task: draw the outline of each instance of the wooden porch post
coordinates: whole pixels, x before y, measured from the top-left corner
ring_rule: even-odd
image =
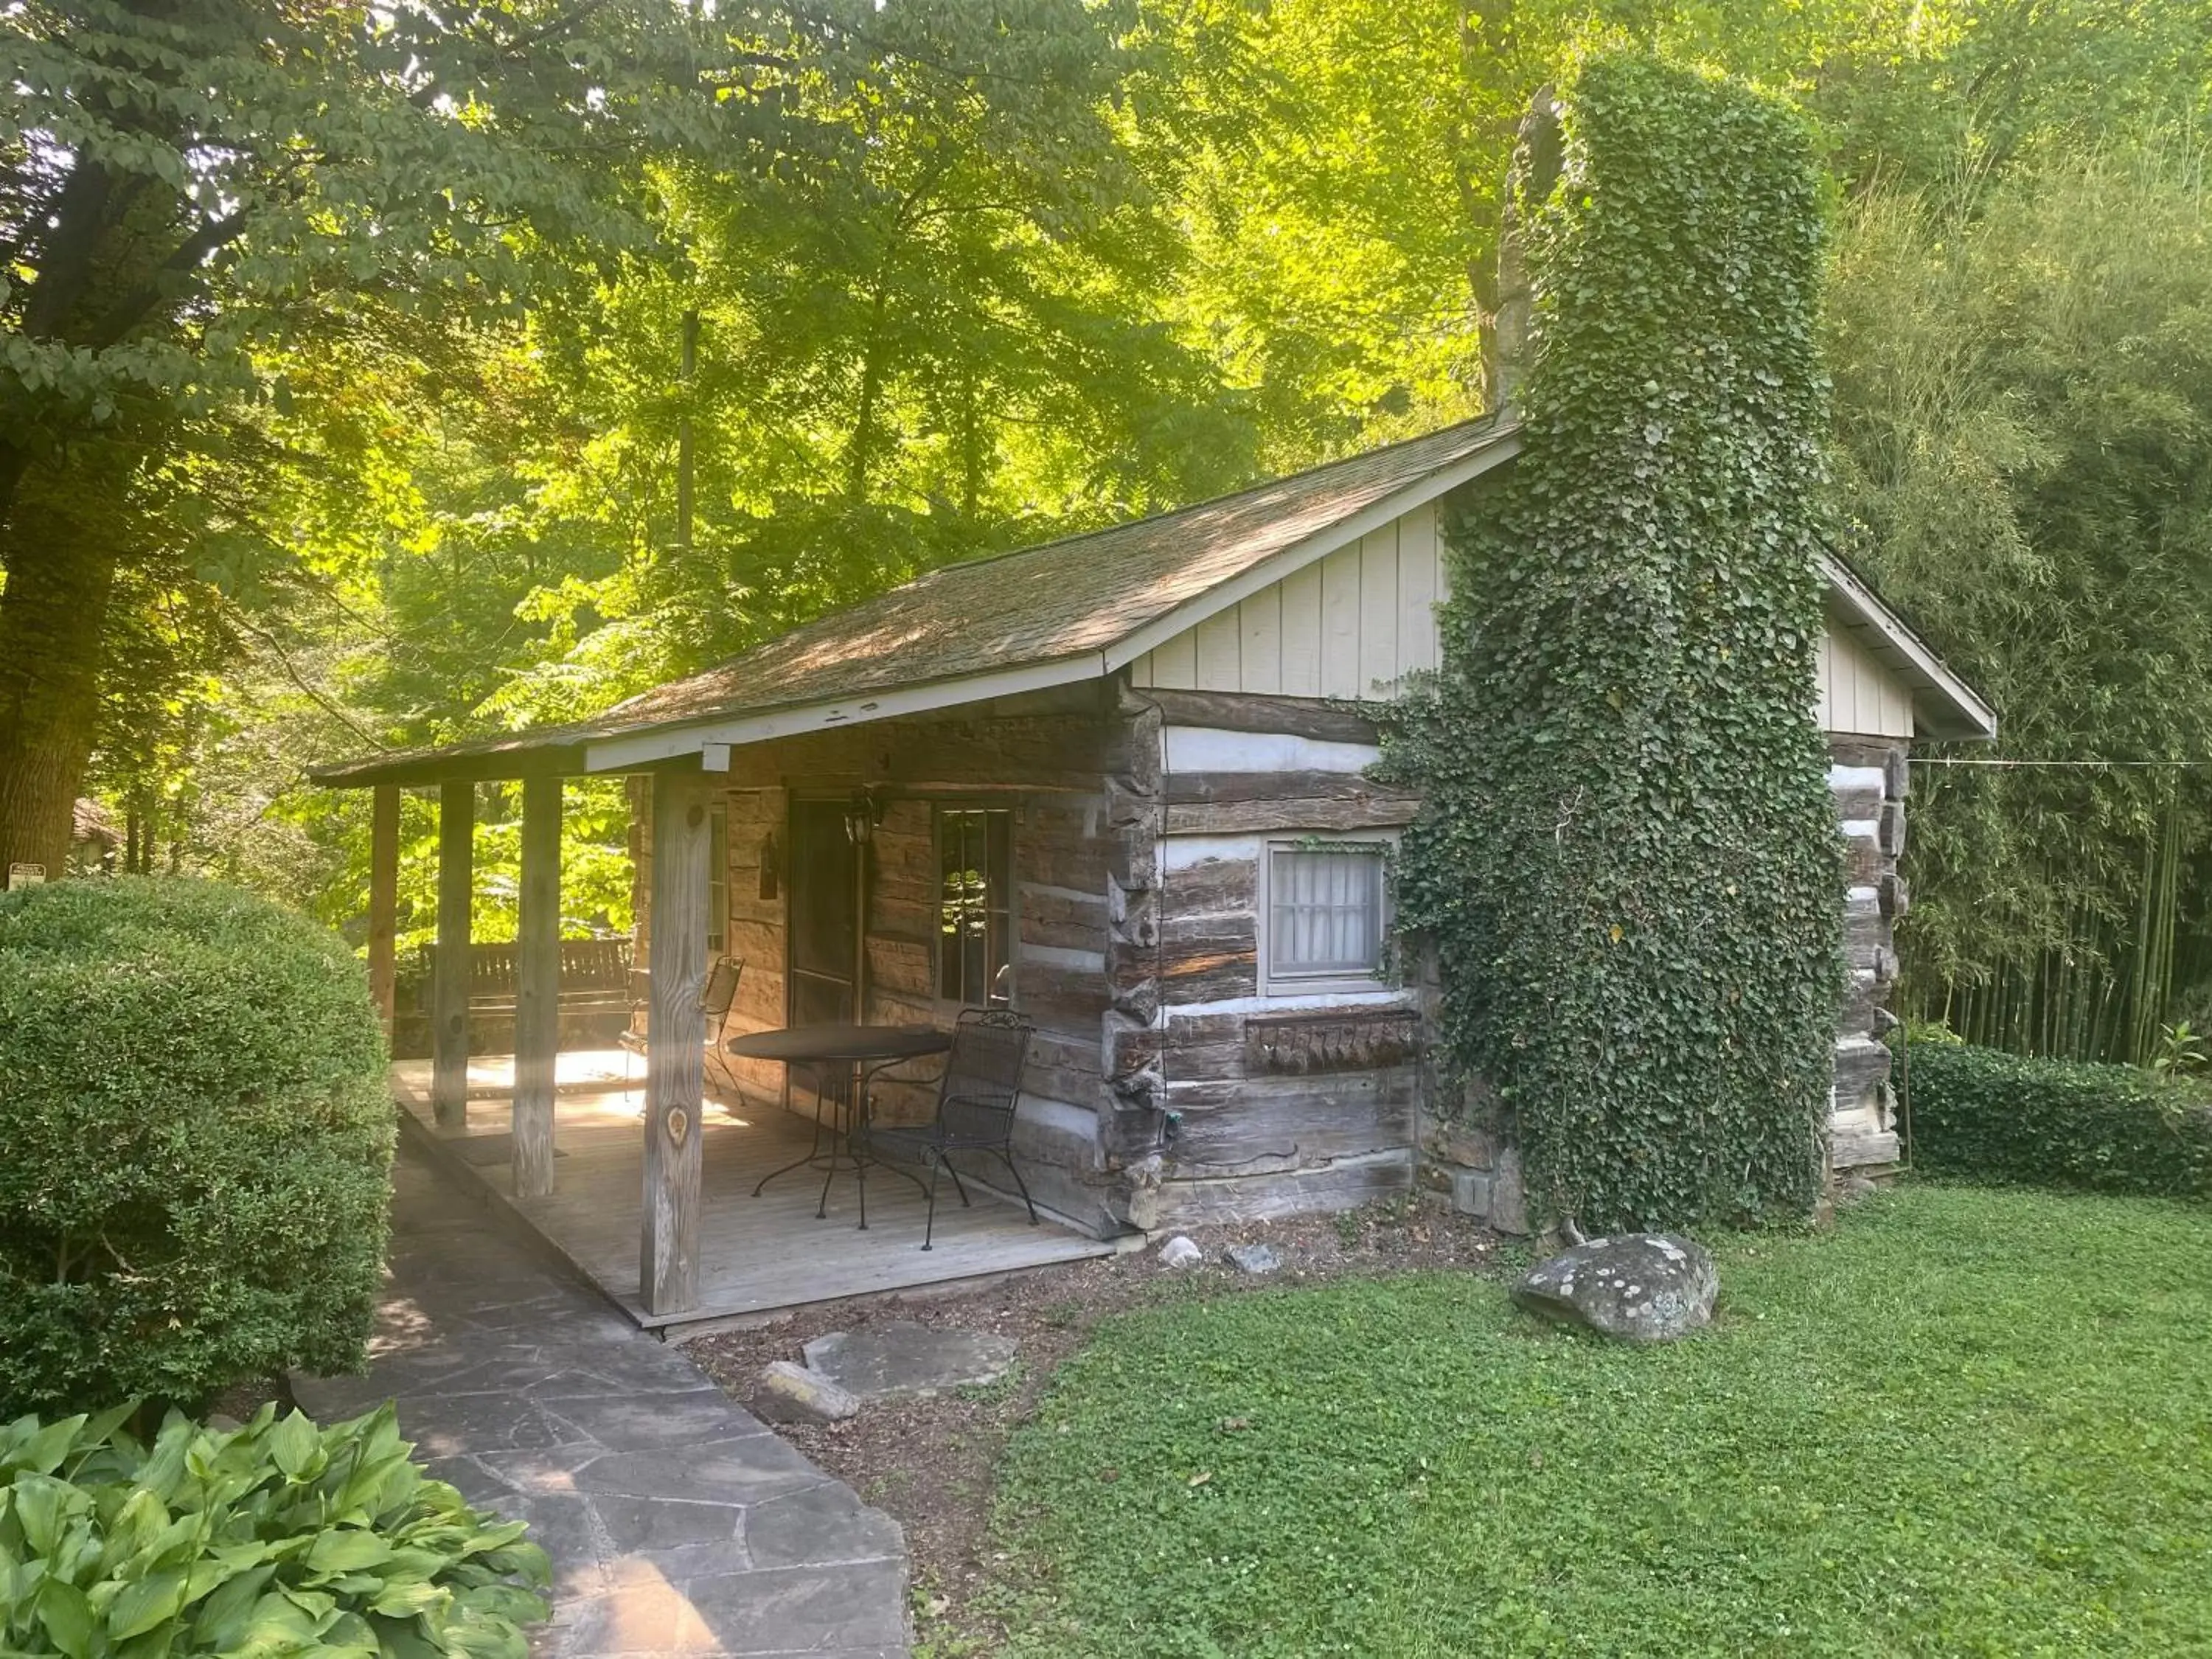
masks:
[[[558,1014],[562,781],[558,775],[529,776],[523,784],[517,963],[514,1085],[511,1112],[511,1152],[514,1193],[517,1198],[542,1196],[554,1190],[555,1076],[559,1042]]]
[[[708,812],[702,783],[696,774],[667,769],[653,776],[646,1115],[641,1239],[641,1295],[648,1313],[678,1312],[697,1305],[699,1276],[698,1247],[704,1030],[701,1003],[705,970],[709,853]]]
[[[440,850],[436,951],[433,970],[433,1067],[431,1097],[436,1127],[458,1130],[465,1125],[469,1037],[467,1014],[471,986],[471,918],[473,884],[472,855],[474,784],[449,781],[441,784],[439,816]]]
[[[395,1015],[395,938],[400,796],[398,785],[379,783],[373,790],[372,837],[368,903],[368,971],[372,997],[390,1040]]]

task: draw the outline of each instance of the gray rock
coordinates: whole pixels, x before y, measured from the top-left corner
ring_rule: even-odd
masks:
[[[1457,1213],[1483,1219],[1489,1215],[1492,1202],[1493,1176],[1488,1170],[1455,1169],[1450,1172],[1451,1207]]]
[[[1243,1272],[1256,1275],[1276,1272],[1281,1266],[1280,1258],[1273,1248],[1263,1243],[1239,1245],[1231,1248],[1227,1253],[1230,1261]]]
[[[1833,1191],[1834,1202],[1839,1206],[1847,1206],[1857,1203],[1877,1194],[1881,1189],[1875,1182],[1862,1175],[1851,1174],[1836,1177]]]
[[[1179,1235],[1168,1240],[1160,1249],[1158,1257],[1161,1267],[1176,1268],[1196,1264],[1203,1260],[1203,1250],[1187,1237]]]
[[[1531,1231],[1525,1195],[1521,1157],[1517,1147],[1507,1146],[1498,1151],[1492,1177],[1487,1218],[1489,1226],[1497,1233],[1525,1237]]]
[[[889,1321],[854,1332],[833,1332],[803,1345],[807,1365],[864,1401],[879,1397],[931,1395],[955,1387],[987,1384],[1000,1379],[1012,1365],[1018,1346],[1014,1339],[1000,1335],[927,1326],[905,1321]]]
[[[760,1372],[750,1403],[754,1413],[764,1419],[774,1423],[829,1423],[849,1419],[859,1413],[861,1401],[853,1394],[818,1371],[786,1361],[773,1361]]]
[[[1516,1305],[1551,1318],[1632,1342],[1672,1340],[1708,1323],[1717,1292],[1717,1272],[1709,1254],[1695,1242],[1675,1234],[1632,1233],[1589,1240],[1541,1263],[1524,1276],[1510,1293]]]

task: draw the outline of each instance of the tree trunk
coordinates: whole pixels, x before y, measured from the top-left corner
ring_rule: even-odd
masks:
[[[47,516],[19,493],[8,531],[7,586],[0,592],[0,881],[9,864],[43,865],[49,879],[61,876],[71,842],[73,810],[88,761],[97,720],[100,641],[116,568],[112,556],[83,548],[67,525],[44,523]]]

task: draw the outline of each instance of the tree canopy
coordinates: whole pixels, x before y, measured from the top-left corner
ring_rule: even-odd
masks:
[[[0,117],[0,860],[58,864],[71,799],[89,788],[131,822],[132,860],[231,872],[340,917],[359,908],[362,807],[299,787],[307,760],[580,714],[933,564],[1168,506],[1480,410],[1490,401],[1480,350],[1514,125],[1534,89],[1622,42],[1748,78],[1807,112],[1838,234],[1829,288],[1840,477],[1876,574],[1960,665],[1990,682],[2023,745],[2065,731],[2072,755],[2141,755],[2157,699],[2187,680],[2205,561],[2185,511],[2196,393],[2184,384],[2202,214],[2189,168],[2212,79],[2212,43],[2189,8],[2041,0],[1694,7],[1664,0],[811,0],[785,5],[520,0],[458,7],[35,1],[0,15],[17,64]],[[1990,903],[1997,859],[2032,865],[2014,777],[1966,787],[1972,843],[1923,836],[1913,973],[1931,992],[2041,973],[2093,933],[2097,960],[2134,959],[2148,828],[2177,825],[2176,903],[2195,905],[2196,809],[2108,779],[2033,798],[2066,829],[2096,891],[2025,880]],[[2025,561],[2085,586],[2046,678],[1995,635]],[[577,817],[573,859],[611,872],[620,803],[609,795]],[[571,894],[574,922],[621,921],[624,892],[610,872]],[[2128,246],[2124,204],[2147,168],[2164,179],[2144,241]],[[2195,971],[2185,925],[2154,994],[2162,1013]],[[2191,715],[2160,728],[2160,755],[2203,756]],[[2121,659],[2150,693],[2124,709],[2105,668]],[[2049,268],[2066,303],[2035,312],[2031,270]],[[495,802],[482,834],[494,872],[505,830]],[[1996,538],[1951,557],[1976,510]],[[696,490],[681,512],[677,452],[689,443]],[[1976,371],[1929,396],[1954,360]]]

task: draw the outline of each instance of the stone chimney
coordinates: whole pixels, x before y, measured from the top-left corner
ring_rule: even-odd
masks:
[[[1553,88],[1547,84],[1536,93],[1520,125],[1506,179],[1501,213],[1495,300],[1484,335],[1484,368],[1493,412],[1510,412],[1528,369],[1531,293],[1523,243],[1524,226],[1541,207],[1557,181],[1563,160],[1564,141],[1561,106]]]

